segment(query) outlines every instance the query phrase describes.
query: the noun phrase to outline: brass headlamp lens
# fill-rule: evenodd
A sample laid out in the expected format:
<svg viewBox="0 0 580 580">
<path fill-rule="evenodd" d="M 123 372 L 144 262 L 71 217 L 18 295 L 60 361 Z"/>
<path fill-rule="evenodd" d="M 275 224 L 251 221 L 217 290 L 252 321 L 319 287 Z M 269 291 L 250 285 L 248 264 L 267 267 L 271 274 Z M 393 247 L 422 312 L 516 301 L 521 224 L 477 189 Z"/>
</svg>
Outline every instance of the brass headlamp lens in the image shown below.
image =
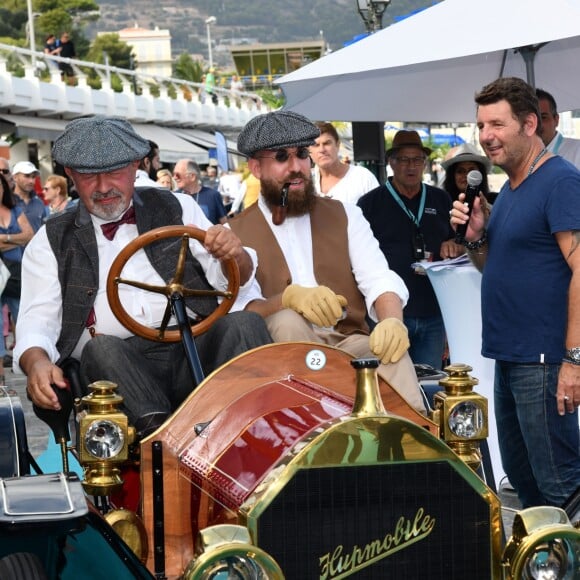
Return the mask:
<svg viewBox="0 0 580 580">
<path fill-rule="evenodd" d="M 124 436 L 123 431 L 120 426 L 111 421 L 105 420 L 95 420 L 89 426 L 85 434 L 84 441 L 85 447 L 92 456 L 99 459 L 108 459 L 116 457 L 123 449 L 124 441 Z"/>
</svg>

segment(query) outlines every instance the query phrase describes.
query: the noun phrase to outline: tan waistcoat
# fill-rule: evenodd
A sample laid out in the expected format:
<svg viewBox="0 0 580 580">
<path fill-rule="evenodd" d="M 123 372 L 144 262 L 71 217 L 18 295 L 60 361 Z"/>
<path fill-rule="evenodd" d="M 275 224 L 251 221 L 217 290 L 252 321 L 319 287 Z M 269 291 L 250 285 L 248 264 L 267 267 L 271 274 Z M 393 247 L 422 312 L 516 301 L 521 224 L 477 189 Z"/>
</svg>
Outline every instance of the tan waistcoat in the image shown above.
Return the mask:
<svg viewBox="0 0 580 580">
<path fill-rule="evenodd" d="M 348 302 L 346 318 L 338 322 L 337 330 L 345 335 L 356 334 L 370 334 L 365 320 L 366 310 L 364 299 L 359 290 L 353 274 L 348 250 L 347 217 L 342 203 L 331 199 L 316 198 L 316 203 L 310 215 L 313 250 L 313 264 L 315 277 L 319 285 L 324 285 L 347 298 Z M 244 245 L 256 249 L 259 264 L 256 276 L 265 299 L 280 293 L 293 282 L 283 252 L 257 204 L 255 204 L 228 222 L 232 229 L 238 236 Z"/>
</svg>

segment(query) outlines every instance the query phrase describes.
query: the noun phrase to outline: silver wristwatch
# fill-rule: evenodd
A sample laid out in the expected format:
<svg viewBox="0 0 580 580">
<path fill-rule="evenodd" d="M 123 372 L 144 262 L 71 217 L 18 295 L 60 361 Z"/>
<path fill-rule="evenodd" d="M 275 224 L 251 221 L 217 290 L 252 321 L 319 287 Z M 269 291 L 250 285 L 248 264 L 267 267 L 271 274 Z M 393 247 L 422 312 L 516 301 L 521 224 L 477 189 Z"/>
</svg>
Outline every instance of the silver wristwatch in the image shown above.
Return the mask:
<svg viewBox="0 0 580 580">
<path fill-rule="evenodd" d="M 562 362 L 566 362 L 577 365 L 580 365 L 580 347 L 574 347 L 565 351 L 565 354 Z"/>
</svg>

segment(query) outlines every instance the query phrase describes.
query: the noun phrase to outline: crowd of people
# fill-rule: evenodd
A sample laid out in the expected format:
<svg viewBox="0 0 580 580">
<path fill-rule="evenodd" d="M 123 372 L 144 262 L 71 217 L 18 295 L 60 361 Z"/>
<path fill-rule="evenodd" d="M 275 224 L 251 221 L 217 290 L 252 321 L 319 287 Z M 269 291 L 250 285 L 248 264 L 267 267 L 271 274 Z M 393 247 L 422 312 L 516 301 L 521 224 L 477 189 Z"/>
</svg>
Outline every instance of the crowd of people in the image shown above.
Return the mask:
<svg viewBox="0 0 580 580">
<path fill-rule="evenodd" d="M 495 404 L 502 464 L 523 505 L 561 505 L 580 485 L 578 410 L 580 403 L 580 281 L 580 203 L 579 143 L 557 132 L 558 114 L 553 96 L 512 77 L 487 84 L 476 97 L 480 149 L 469 143 L 452 149 L 440 165 L 445 174 L 440 187 L 424 182 L 432 151 L 413 130 L 399 130 L 385 155 L 391 174 L 382 185 L 370 171 L 340 157 L 340 138 L 332 123 L 312 121 L 296 113 L 282 110 L 259 115 L 248 122 L 238 137 L 238 149 L 248 160 L 238 171 L 222 171 L 212 163 L 203 168 L 192 159 L 179 159 L 172 169 L 161 167 L 159 146 L 138 136 L 128 122 L 107 116 L 72 120 L 54 144 L 53 157 L 65 173 L 45 178 L 42 201 L 36 193 L 39 171 L 27 160 L 12 167 L 1 158 L 0 250 L 5 261 L 20 261 L 22 282 L 18 302 L 1 295 L 17 324 L 13 368 L 27 375 L 29 396 L 41 407 L 58 408 L 58 401 L 50 385 L 65 386 L 62 363 L 70 357 L 78 359 L 83 380 L 107 379 L 119 384 L 130 417 L 141 437 L 160 425 L 192 389 L 182 347 L 155 344 L 131 334 L 116 321 L 107 302 L 104 282 L 113 259 L 129 241 L 151 228 L 172 224 L 192 224 L 208 231 L 203 245 L 192 242 L 187 281 L 202 288 L 224 289 L 223 259 L 234 258 L 239 264 L 242 286 L 233 310 L 197 341 L 204 372 L 209 372 L 236 354 L 268 342 L 303 340 L 337 346 L 357 356 L 376 356 L 380 361 L 379 373 L 421 413 L 427 407 L 412 363 L 442 368 L 446 361 L 446 333 L 439 305 L 427 276 L 416 263 L 458 257 L 466 252 L 482 273 L 483 355 L 496 361 Z M 132 287 L 122 297 L 139 319 L 151 326 L 161 324 L 165 304 Z M 165 246 L 142 256 L 134 271 L 154 284 L 171 279 Z M 468 173 L 475 169 L 483 175 L 470 220 L 464 203 Z M 490 191 L 487 178 L 494 165 L 505 172 L 508 180 L 498 193 Z M 216 303 L 211 298 L 195 303 L 195 316 L 206 317 Z M 464 237 L 455 232 L 460 224 L 468 224 Z M 69 195 L 70 183 L 79 199 Z"/>
</svg>

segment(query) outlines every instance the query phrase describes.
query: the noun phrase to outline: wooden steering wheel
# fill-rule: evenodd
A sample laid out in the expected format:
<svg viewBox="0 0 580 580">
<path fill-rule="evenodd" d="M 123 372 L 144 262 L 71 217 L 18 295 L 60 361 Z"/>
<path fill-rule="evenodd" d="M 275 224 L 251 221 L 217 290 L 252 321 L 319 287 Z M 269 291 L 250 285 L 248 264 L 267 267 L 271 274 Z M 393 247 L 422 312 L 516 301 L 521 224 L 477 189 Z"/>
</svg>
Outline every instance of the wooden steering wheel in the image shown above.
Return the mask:
<svg viewBox="0 0 580 580">
<path fill-rule="evenodd" d="M 116 317 L 125 327 L 136 335 L 157 342 L 177 342 L 182 339 L 180 330 L 166 330 L 172 314 L 171 297 L 177 294 L 184 298 L 196 296 L 220 296 L 224 299 L 208 317 L 191 326 L 191 332 L 195 337 L 208 330 L 215 321 L 226 314 L 231 308 L 238 294 L 240 283 L 239 269 L 236 261 L 231 258 L 224 261 L 228 286 L 226 292 L 190 289 L 183 285 L 183 279 L 190 238 L 203 243 L 206 231 L 190 226 L 164 226 L 142 234 L 126 246 L 113 261 L 107 279 L 107 295 L 112 311 Z M 139 250 L 153 243 L 165 239 L 178 237 L 182 239 L 174 276 L 168 285 L 158 286 L 121 278 L 120 274 L 131 257 Z M 160 329 L 148 327 L 138 322 L 126 311 L 119 298 L 119 284 L 124 284 L 166 296 L 168 301 Z"/>
</svg>

